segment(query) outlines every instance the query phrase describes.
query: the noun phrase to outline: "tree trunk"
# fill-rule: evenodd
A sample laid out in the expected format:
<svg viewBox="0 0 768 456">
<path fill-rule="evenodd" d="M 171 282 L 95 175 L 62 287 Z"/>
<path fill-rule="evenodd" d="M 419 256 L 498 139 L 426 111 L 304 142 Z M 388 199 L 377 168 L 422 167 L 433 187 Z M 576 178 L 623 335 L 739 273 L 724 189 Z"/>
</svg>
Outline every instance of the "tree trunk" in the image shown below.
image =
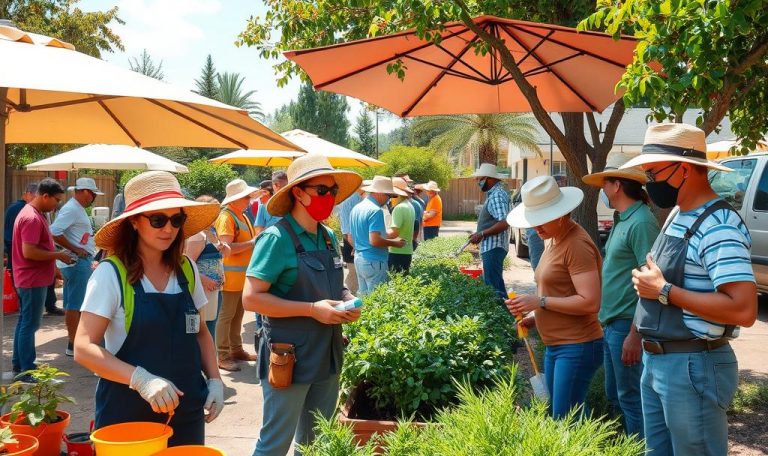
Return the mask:
<svg viewBox="0 0 768 456">
<path fill-rule="evenodd" d="M 564 154 L 568 165 L 568 185 L 580 188 L 584 193 L 584 200 L 572 213 L 572 218 L 585 229 L 595 243 L 599 245 L 599 236 L 597 228 L 597 217 L 596 208 L 599 189 L 583 184 L 582 177 L 590 172 L 590 164 L 587 158 L 591 155 L 592 149 L 584 136 L 584 115 L 580 113 L 560 113 L 563 119 L 566 141 L 573 149 Z"/>
</svg>

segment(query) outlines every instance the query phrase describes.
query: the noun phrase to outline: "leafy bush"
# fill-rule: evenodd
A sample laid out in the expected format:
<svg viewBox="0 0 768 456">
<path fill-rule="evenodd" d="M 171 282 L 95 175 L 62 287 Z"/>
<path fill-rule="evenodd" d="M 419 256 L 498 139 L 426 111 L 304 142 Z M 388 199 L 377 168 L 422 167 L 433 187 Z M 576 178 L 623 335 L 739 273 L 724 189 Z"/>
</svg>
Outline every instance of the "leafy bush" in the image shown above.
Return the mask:
<svg viewBox="0 0 768 456">
<path fill-rule="evenodd" d="M 618 411 L 614 411 L 607 397 L 605 390 L 605 373 L 604 366 L 601 366 L 594 374 L 587 393 L 586 402 L 588 410 L 594 417 L 608 416 L 607 417 L 615 416 Z"/>
<path fill-rule="evenodd" d="M 57 411 L 61 403 L 75 403 L 74 398 L 64 395 L 61 391 L 65 384 L 56 378 L 70 375 L 46 364 L 42 364 L 35 369 L 20 373 L 17 378 L 28 376 L 32 377 L 36 383 L 28 383 L 18 380 L 2 390 L 0 397 L 0 407 L 15 400 L 12 405 L 9 421 L 15 424 L 22 415 L 24 419 L 19 424 L 28 424 L 34 427 L 44 423 L 53 423 L 60 420 Z"/>
<path fill-rule="evenodd" d="M 471 246 L 457 257 L 456 252 L 466 243 L 467 239 L 465 236 L 447 236 L 443 237 L 437 237 L 421 243 L 414 252 L 412 259 L 414 267 L 423 263 L 431 263 L 434 259 L 449 260 L 443 264 L 452 263 L 456 265 L 463 264 L 468 264 L 473 262 L 473 255 L 467 251 L 470 247 L 477 249 Z"/>
<path fill-rule="evenodd" d="M 366 180 L 376 175 L 393 176 L 398 173 L 405 173 L 416 182 L 424 183 L 430 180 L 436 181 L 441 189 L 446 189 L 450 179 L 455 176 L 454 169 L 444 154 L 438 154 L 431 148 L 396 145 L 378 158 L 387 164 L 381 167 L 356 169 Z"/>
<path fill-rule="evenodd" d="M 371 402 L 373 416 L 390 419 L 415 414 L 420 418 L 428 418 L 438 409 L 456 401 L 457 390 L 453 380 L 466 378 L 477 387 L 490 386 L 495 376 L 503 375 L 513 359 L 514 325 L 512 317 L 498 302 L 493 289 L 458 272 L 456 268 L 447 269 L 439 265 L 428 270 L 429 275 L 413 269 L 410 276 L 395 275 L 390 281 L 381 285 L 365 298 L 365 310 L 357 322 L 345 328 L 351 342 L 346 350 L 342 381 L 346 388 L 360 387 Z"/>
<path fill-rule="evenodd" d="M 225 197 L 227 183 L 239 177 L 230 165 L 209 163 L 207 160 L 196 160 L 188 165 L 189 173 L 180 174 L 176 175 L 182 188 L 186 189 L 192 198 L 205 194 L 213 196 L 221 201 Z"/>
<path fill-rule="evenodd" d="M 740 382 L 730 408 L 729 412 L 735 414 L 747 413 L 768 408 L 768 381 L 751 381 L 745 380 Z"/>
<path fill-rule="evenodd" d="M 631 456 L 644 454 L 644 443 L 635 437 L 627 437 L 619 432 L 616 421 L 577 418 L 575 412 L 562 420 L 555 420 L 548 415 L 546 404 L 537 401 L 528 407 L 520 407 L 520 397 L 513 366 L 512 373 L 495 379 L 494 388 L 478 392 L 465 382 L 456 387 L 460 403 L 456 408 L 442 410 L 436 417 L 435 423 L 420 431 L 411 426 L 401 424 L 396 432 L 384 435 L 382 439 L 386 445 L 381 454 L 392 456 L 448 456 L 467 455 L 480 456 L 511 455 L 536 455 Z M 306 456 L 369 456 L 374 454 L 374 441 L 362 447 L 353 444 L 352 431 L 335 420 L 318 420 L 317 438 L 313 444 L 303 449 Z"/>
</svg>

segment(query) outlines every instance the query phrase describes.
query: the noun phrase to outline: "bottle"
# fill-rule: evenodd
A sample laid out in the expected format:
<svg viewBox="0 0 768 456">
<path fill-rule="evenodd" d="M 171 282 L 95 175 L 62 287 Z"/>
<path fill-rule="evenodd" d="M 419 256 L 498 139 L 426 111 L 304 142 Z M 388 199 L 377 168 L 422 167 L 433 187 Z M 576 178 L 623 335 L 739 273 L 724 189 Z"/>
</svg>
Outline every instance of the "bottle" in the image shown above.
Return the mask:
<svg viewBox="0 0 768 456">
<path fill-rule="evenodd" d="M 363 303 L 360 298 L 356 297 L 356 298 L 341 303 L 334 306 L 335 310 L 344 311 L 352 310 L 357 308 L 362 307 Z"/>
<path fill-rule="evenodd" d="M 526 338 L 528 335 L 528 329 L 520 324 L 522 320 L 522 316 L 519 314 L 515 314 L 515 320 L 517 324 L 516 326 L 519 339 Z M 507 295 L 509 299 L 513 299 L 517 297 L 516 292 L 511 288 L 507 290 Z"/>
</svg>

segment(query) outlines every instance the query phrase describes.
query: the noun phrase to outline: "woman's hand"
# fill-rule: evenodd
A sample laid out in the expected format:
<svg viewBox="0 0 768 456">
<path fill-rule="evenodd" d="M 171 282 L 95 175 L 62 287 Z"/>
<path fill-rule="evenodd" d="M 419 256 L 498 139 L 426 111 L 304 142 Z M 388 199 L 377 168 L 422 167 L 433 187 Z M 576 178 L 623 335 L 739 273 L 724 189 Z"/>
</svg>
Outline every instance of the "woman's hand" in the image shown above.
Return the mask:
<svg viewBox="0 0 768 456">
<path fill-rule="evenodd" d="M 204 275 L 200 275 L 201 283 L 205 291 L 209 292 L 216 291 L 218 288 L 218 283 L 210 278 Z"/>
<path fill-rule="evenodd" d="M 531 313 L 520 321 L 517 325 L 524 327 L 528 329 L 532 329 L 536 327 L 535 316 L 533 313 Z"/>
<path fill-rule="evenodd" d="M 333 307 L 343 302 L 341 301 L 325 299 L 312 303 L 310 311 L 310 316 L 318 321 L 322 323 L 331 325 L 344 323 L 356 320 L 359 316 L 360 313 L 359 309 L 356 309 L 348 311 L 339 311 Z"/>
<path fill-rule="evenodd" d="M 345 313 L 347 318 L 346 322 L 348 323 L 353 322 L 359 319 L 361 312 L 362 309 L 360 307 L 347 311 L 343 312 Z"/>
<path fill-rule="evenodd" d="M 518 295 L 517 297 L 504 301 L 509 311 L 514 315 L 521 315 L 526 314 L 539 308 L 540 300 L 538 296 L 532 295 Z"/>
</svg>

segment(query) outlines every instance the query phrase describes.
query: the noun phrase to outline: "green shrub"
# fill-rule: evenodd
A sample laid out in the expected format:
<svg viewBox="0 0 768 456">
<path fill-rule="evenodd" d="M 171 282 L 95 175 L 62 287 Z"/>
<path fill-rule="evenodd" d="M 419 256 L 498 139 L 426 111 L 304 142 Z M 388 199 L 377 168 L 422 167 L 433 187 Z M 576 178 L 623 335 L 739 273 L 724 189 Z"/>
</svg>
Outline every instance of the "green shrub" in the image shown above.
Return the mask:
<svg viewBox="0 0 768 456">
<path fill-rule="evenodd" d="M 594 417 L 601 417 L 605 416 L 610 417 L 616 415 L 606 395 L 605 388 L 605 373 L 604 366 L 600 366 L 594 375 L 587 393 L 586 403 L 589 411 Z"/>
<path fill-rule="evenodd" d="M 575 413 L 558 421 L 549 416 L 545 404 L 537 401 L 527 407 L 520 407 L 520 395 L 512 368 L 512 373 L 496 379 L 493 388 L 478 392 L 465 382 L 457 387 L 460 403 L 456 408 L 442 410 L 436 417 L 435 422 L 419 432 L 411 426 L 401 425 L 396 432 L 384 435 L 383 439 L 388 445 L 381 454 L 391 456 L 466 456 L 531 455 L 633 456 L 644 454 L 644 443 L 634 437 L 630 438 L 620 433 L 615 421 L 576 418 Z M 373 444 L 358 448 L 351 440 L 351 432 L 335 420 L 319 420 L 317 440 L 303 451 L 306 456 L 329 456 L 333 455 L 368 456 L 372 454 Z"/>
<path fill-rule="evenodd" d="M 182 188 L 188 191 L 191 197 L 194 198 L 205 194 L 213 196 L 221 201 L 225 197 L 227 183 L 239 177 L 230 165 L 209 163 L 207 160 L 196 160 L 188 165 L 189 173 L 180 174 L 176 175 Z"/>
<path fill-rule="evenodd" d="M 754 412 L 768 408 L 768 381 L 756 381 L 742 380 L 739 385 L 729 410 L 730 413 L 737 414 Z"/>
<path fill-rule="evenodd" d="M 438 154 L 432 148 L 396 145 L 378 158 L 387 165 L 373 168 L 357 168 L 353 171 L 360 173 L 367 180 L 375 175 L 392 176 L 398 173 L 405 173 L 416 182 L 424 183 L 430 180 L 436 181 L 441 189 L 446 189 L 450 179 L 454 177 L 454 169 L 444 154 Z"/>
<path fill-rule="evenodd" d="M 412 259 L 413 264 L 416 265 L 426 260 L 429 261 L 436 259 L 441 259 L 454 260 L 456 264 L 467 264 L 472 262 L 473 258 L 472 254 L 466 251 L 457 256 L 456 253 L 467 241 L 467 236 L 447 236 L 443 237 L 437 237 L 421 243 L 414 252 Z"/>
<path fill-rule="evenodd" d="M 361 387 L 372 402 L 376 416 L 395 418 L 415 414 L 420 418 L 429 418 L 437 409 L 455 402 L 457 391 L 452 379 L 466 378 L 477 387 L 489 386 L 495 376 L 502 375 L 513 360 L 514 328 L 513 318 L 498 302 L 493 289 L 452 269 L 443 268 L 438 279 L 415 272 L 409 276 L 396 275 L 389 281 L 379 286 L 365 298 L 365 309 L 359 321 L 344 328 L 351 341 L 346 350 L 342 381 L 346 388 Z"/>
</svg>

